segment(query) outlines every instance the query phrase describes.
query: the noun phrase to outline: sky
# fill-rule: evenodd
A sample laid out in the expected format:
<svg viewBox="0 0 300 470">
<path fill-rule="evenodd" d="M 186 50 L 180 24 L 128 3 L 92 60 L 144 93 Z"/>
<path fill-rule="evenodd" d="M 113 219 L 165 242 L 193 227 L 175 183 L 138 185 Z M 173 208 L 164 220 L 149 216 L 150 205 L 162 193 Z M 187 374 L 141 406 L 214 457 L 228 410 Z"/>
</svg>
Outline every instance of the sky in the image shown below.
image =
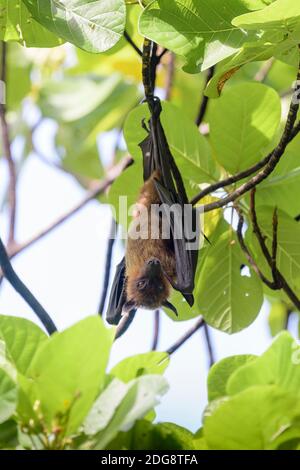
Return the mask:
<svg viewBox="0 0 300 470">
<path fill-rule="evenodd" d="M 14 269 L 50 314 L 59 329 L 64 329 L 86 316 L 96 314 L 102 289 L 107 242 L 111 219 L 110 208 L 93 201 L 42 240 L 36 243 L 13 260 Z M 18 185 L 17 240 L 23 242 L 71 208 L 83 198 L 85 193 L 73 177 L 42 162 L 36 155 L 32 154 L 26 161 L 19 176 Z M 173 355 L 165 375 L 170 386 L 169 391 L 162 398 L 157 408 L 157 421 L 170 421 L 195 431 L 201 426 L 201 417 L 207 401 L 206 382 L 208 367 L 208 359 L 202 330 L 200 330 Z M 270 344 L 271 338 L 267 323 L 268 308 L 265 304 L 256 321 L 248 328 L 242 332 L 231 336 L 210 328 L 216 359 L 238 354 L 261 354 Z M 110 360 L 110 367 L 124 358 L 139 353 L 149 351 L 152 343 L 154 314 L 150 311 L 139 311 L 128 332 L 114 344 Z M 3 282 L 0 292 L 0 313 L 25 317 L 33 321 L 37 321 L 30 309 L 7 282 Z M 158 350 L 163 351 L 173 344 L 196 321 L 182 322 L 174 322 L 161 312 L 161 329 Z M 54 128 L 49 124 L 39 134 L 37 142 L 44 154 L 50 156 L 53 151 L 51 144 L 51 136 Z M 7 181 L 7 169 L 3 158 L 0 162 L 0 201 L 2 200 Z M 121 242 L 117 241 L 114 248 L 112 273 L 123 255 L 123 247 Z M 5 239 L 7 214 L 4 205 L 0 217 L 0 233 Z M 14 155 L 17 159 L 23 142 L 16 142 L 13 148 Z M 108 136 L 101 144 L 106 150 L 109 161 L 110 140 Z"/>
</svg>

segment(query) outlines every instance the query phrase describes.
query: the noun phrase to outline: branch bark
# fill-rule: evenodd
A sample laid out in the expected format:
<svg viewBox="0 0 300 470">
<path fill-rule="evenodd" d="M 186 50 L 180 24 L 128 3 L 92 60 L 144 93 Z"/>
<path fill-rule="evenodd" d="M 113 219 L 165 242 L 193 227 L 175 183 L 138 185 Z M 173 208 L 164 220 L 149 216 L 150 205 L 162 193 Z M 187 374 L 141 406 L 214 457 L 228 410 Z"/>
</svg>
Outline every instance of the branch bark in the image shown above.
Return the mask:
<svg viewBox="0 0 300 470">
<path fill-rule="evenodd" d="M 55 325 L 51 318 L 46 311 L 18 276 L 12 267 L 7 252 L 0 237 L 0 265 L 3 273 L 6 279 L 32 309 L 46 329 L 49 334 L 53 334 L 57 330 Z"/>
</svg>

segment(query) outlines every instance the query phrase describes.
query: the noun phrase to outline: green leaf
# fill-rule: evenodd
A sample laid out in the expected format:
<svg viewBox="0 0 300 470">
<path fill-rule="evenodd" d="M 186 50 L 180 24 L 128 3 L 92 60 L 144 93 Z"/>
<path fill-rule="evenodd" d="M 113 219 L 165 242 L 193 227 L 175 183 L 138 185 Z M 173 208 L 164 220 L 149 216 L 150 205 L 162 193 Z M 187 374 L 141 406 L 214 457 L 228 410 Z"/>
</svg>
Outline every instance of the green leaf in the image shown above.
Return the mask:
<svg viewBox="0 0 300 470">
<path fill-rule="evenodd" d="M 289 147 L 271 175 L 257 187 L 256 200 L 258 205 L 275 205 L 294 218 L 300 213 L 298 201 L 300 196 L 300 167 L 298 159 L 299 144 L 300 140 L 296 138 L 297 142 L 297 146 Z"/>
<path fill-rule="evenodd" d="M 264 450 L 276 448 L 276 438 L 287 429 L 291 427 L 294 419 L 300 416 L 300 403 L 298 398 L 291 394 L 285 392 L 274 386 L 257 386 L 246 390 L 224 401 L 220 404 L 212 415 L 206 418 L 204 426 L 204 436 L 210 449 L 215 450 Z"/>
<path fill-rule="evenodd" d="M 26 47 L 54 47 L 60 45 L 63 41 L 46 29 L 36 21 L 35 21 L 22 0 L 0 0 L 0 39 L 6 41 L 16 41 Z"/>
<path fill-rule="evenodd" d="M 276 301 L 271 304 L 271 307 L 268 320 L 271 333 L 273 337 L 275 336 L 283 330 L 285 329 L 288 321 L 288 316 L 289 310 L 287 304 L 281 301 Z"/>
<path fill-rule="evenodd" d="M 39 399 L 44 421 L 50 429 L 55 419 L 66 420 L 64 434 L 71 434 L 78 428 L 91 407 L 99 391 L 104 384 L 105 371 L 114 334 L 114 329 L 107 330 L 99 316 L 93 316 L 85 319 L 64 331 L 53 335 L 39 350 L 26 373 L 32 384 L 30 399 L 33 404 Z"/>
<path fill-rule="evenodd" d="M 0 425 L 0 449 L 6 450 L 13 449 L 17 446 L 18 442 L 18 428 L 16 422 L 13 420 L 8 420 L 1 424 Z"/>
<path fill-rule="evenodd" d="M 142 375 L 163 374 L 169 363 L 169 357 L 167 353 L 159 352 L 152 352 L 141 354 L 126 358 L 113 367 L 109 373 L 111 375 L 126 383 Z"/>
<path fill-rule="evenodd" d="M 263 34 L 260 40 L 258 40 L 251 42 L 245 42 L 241 48 L 231 57 L 222 61 L 219 65 L 216 72 L 207 87 L 205 93 L 208 97 L 217 98 L 220 94 L 226 83 L 231 77 L 235 73 L 243 66 L 249 63 L 268 60 L 276 54 L 284 54 L 296 45 L 289 38 L 285 38 L 283 32 L 279 31 L 272 32 Z"/>
<path fill-rule="evenodd" d="M 295 27 L 299 25 L 300 13 L 300 7 L 299 3 L 292 0 L 277 0 L 262 10 L 241 15 L 238 17 L 233 19 L 232 23 L 235 27 L 252 30 L 253 29 L 282 29 L 287 33 L 291 32 Z"/>
<path fill-rule="evenodd" d="M 286 332 L 282 332 L 267 351 L 262 356 L 238 369 L 230 378 L 227 385 L 227 390 L 229 394 L 236 394 L 241 392 L 250 387 L 258 385 L 278 385 L 283 391 L 295 393 L 295 395 L 300 394 L 300 348 L 290 334 Z"/>
<path fill-rule="evenodd" d="M 195 72 L 206 69 L 220 61 L 234 54 L 247 39 L 247 35 L 242 30 L 235 27 L 231 24 L 232 18 L 248 11 L 242 0 L 227 0 L 225 6 L 223 0 L 200 0 L 196 2 L 192 0 L 175 0 L 171 2 L 167 0 L 157 0 L 150 4 L 143 12 L 140 19 L 139 27 L 142 34 L 178 54 L 185 57 L 188 65 L 184 68 L 189 72 Z"/>
<path fill-rule="evenodd" d="M 93 423 L 89 422 L 92 427 L 86 427 L 86 431 L 90 434 L 95 434 L 96 442 L 95 449 L 104 449 L 111 440 L 114 439 L 118 432 L 127 430 L 132 427 L 136 420 L 143 418 L 157 403 L 157 397 L 165 393 L 168 387 L 165 379 L 158 375 L 144 375 L 126 384 L 122 384 L 121 394 L 114 392 L 114 395 L 109 394 L 112 400 L 117 402 L 116 397 L 122 397 L 119 403 L 114 403 L 117 407 L 115 412 L 104 430 L 99 429 L 97 420 L 93 418 Z M 94 406 L 89 419 L 92 419 L 93 415 L 97 414 L 103 410 L 101 403 L 101 395 L 98 404 Z"/>
<path fill-rule="evenodd" d="M 278 238 L 277 261 L 277 267 L 293 290 L 300 292 L 300 251 L 299 247 L 300 243 L 300 225 L 292 218 L 282 211 L 278 209 Z M 257 211 L 258 222 L 263 234 L 266 238 L 266 243 L 271 253 L 272 248 L 273 232 L 273 213 L 274 209 L 272 207 L 258 206 Z M 246 238 L 251 240 L 252 251 L 255 259 L 267 277 L 271 280 L 271 271 L 261 253 L 261 249 L 254 234 L 249 230 L 247 233 Z"/>
<path fill-rule="evenodd" d="M 246 264 L 245 258 L 237 240 L 236 235 L 232 228 L 228 227 L 226 231 L 221 234 L 217 242 L 208 248 L 197 281 L 195 293 L 195 299 L 201 313 L 209 325 L 222 331 L 229 333 L 235 333 L 249 326 L 256 318 L 260 310 L 263 300 L 263 292 L 261 282 L 251 270 L 244 275 L 241 266 Z"/>
<path fill-rule="evenodd" d="M 281 105 L 279 96 L 273 89 L 261 84 L 255 83 L 246 83 L 233 86 L 223 94 L 219 100 L 213 102 L 210 111 L 210 136 L 217 160 L 224 168 L 232 174 L 246 169 L 262 159 L 268 146 L 274 137 L 280 123 L 281 115 Z"/>
<path fill-rule="evenodd" d="M 208 391 L 208 397 L 209 401 L 211 401 L 227 396 L 226 388 L 228 380 L 235 370 L 239 369 L 242 366 L 254 360 L 257 356 L 249 355 L 239 355 L 225 358 L 212 366 L 212 368 L 210 369 L 207 381 Z"/>
<path fill-rule="evenodd" d="M 20 373 L 25 374 L 33 360 L 34 357 L 39 349 L 47 340 L 47 335 L 34 323 L 25 319 L 17 317 L 0 315 L 0 338 L 4 341 L 7 355 L 9 359 Z"/>
<path fill-rule="evenodd" d="M 124 32 L 126 17 L 126 9 L 124 0 L 74 0 L 70 3 L 59 0 L 23 0 L 35 19 L 41 24 L 54 33 L 77 46 L 87 51 L 96 53 L 103 52 L 113 47 L 121 38 Z"/>
<path fill-rule="evenodd" d="M 0 367 L 0 424 L 4 423 L 7 420 L 11 417 L 14 412 L 16 408 L 17 398 L 17 389 L 16 384 L 13 380 L 7 373 L 7 372 Z"/>
<path fill-rule="evenodd" d="M 193 436 L 187 429 L 172 423 L 163 423 L 153 424 L 144 420 L 142 421 L 138 421 L 132 429 L 125 433 L 119 433 L 115 439 L 107 446 L 106 450 L 188 450 L 195 450 Z"/>
</svg>

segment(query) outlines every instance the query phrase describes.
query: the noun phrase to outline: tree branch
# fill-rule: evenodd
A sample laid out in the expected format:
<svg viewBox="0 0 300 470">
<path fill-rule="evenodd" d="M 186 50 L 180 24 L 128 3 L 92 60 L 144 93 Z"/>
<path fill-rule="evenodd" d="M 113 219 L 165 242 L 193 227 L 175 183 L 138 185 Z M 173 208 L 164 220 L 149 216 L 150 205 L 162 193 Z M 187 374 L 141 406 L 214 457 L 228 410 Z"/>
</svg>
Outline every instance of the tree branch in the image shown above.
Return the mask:
<svg viewBox="0 0 300 470">
<path fill-rule="evenodd" d="M 98 310 L 99 315 L 102 316 L 104 311 L 107 294 L 109 284 L 111 269 L 111 264 L 114 244 L 116 239 L 117 223 L 113 217 L 112 218 L 109 237 L 108 241 L 107 250 L 105 269 L 103 286 L 102 293 Z"/>
<path fill-rule="evenodd" d="M 209 328 L 206 322 L 204 324 L 204 333 L 205 337 L 206 345 L 209 361 L 209 366 L 210 368 L 214 365 L 215 361 L 215 356 L 210 333 Z"/>
<path fill-rule="evenodd" d="M 222 180 L 212 184 L 207 187 L 199 193 L 190 201 L 192 205 L 196 204 L 202 199 L 206 196 L 213 193 L 219 189 L 222 189 L 250 176 L 262 169 L 270 160 L 276 149 L 269 153 L 266 157 L 256 164 L 249 168 L 236 174 Z M 292 131 L 290 137 L 289 143 L 299 134 L 300 130 L 300 120 Z"/>
<path fill-rule="evenodd" d="M 32 309 L 46 329 L 50 335 L 57 331 L 56 327 L 54 323 L 51 318 L 42 306 L 25 285 L 18 276 L 13 269 L 1 238 L 0 239 L 0 265 L 3 273 L 6 279 Z"/>
<path fill-rule="evenodd" d="M 203 208 L 204 212 L 208 212 L 225 206 L 229 203 L 234 201 L 241 197 L 241 196 L 255 187 L 267 178 L 274 170 L 279 162 L 285 151 L 287 146 L 291 140 L 294 130 L 294 126 L 299 108 L 299 98 L 298 96 L 300 87 L 298 85 L 292 99 L 287 120 L 283 134 L 278 145 L 272 154 L 266 165 L 255 175 L 248 181 L 222 199 L 206 205 Z M 298 84 L 300 81 L 300 71 L 298 70 L 297 79 Z"/>
<path fill-rule="evenodd" d="M 176 341 L 177 342 L 165 351 L 170 355 L 171 355 L 175 352 L 189 339 L 202 327 L 203 327 L 205 323 L 204 319 L 201 316 L 200 319 L 195 323 L 193 327 L 186 332 L 180 339 Z"/>
<path fill-rule="evenodd" d="M 160 327 L 160 313 L 159 309 L 156 309 L 154 315 L 154 329 L 153 340 L 151 349 L 152 351 L 156 351 L 157 349 L 159 339 Z"/>
<path fill-rule="evenodd" d="M 127 42 L 130 44 L 140 57 L 144 56 L 142 52 L 134 42 L 130 36 L 125 29 L 124 34 L 124 36 Z"/>
<path fill-rule="evenodd" d="M 75 205 L 72 209 L 68 211 L 53 222 L 47 227 L 36 234 L 31 238 L 25 242 L 14 247 L 12 249 L 9 253 L 10 260 L 11 259 L 47 235 L 75 214 L 80 210 L 87 204 L 105 192 L 115 180 L 122 172 L 125 169 L 133 163 L 133 160 L 129 157 L 127 157 L 118 164 L 111 169 L 108 173 L 107 178 L 102 181 L 92 190 L 84 197 L 82 201 Z M 1 271 L 0 273 L 0 280 L 1 278 Z"/>
<path fill-rule="evenodd" d="M 5 156 L 7 162 L 9 175 L 8 200 L 9 206 L 9 224 L 8 247 L 12 247 L 15 242 L 16 207 L 17 203 L 16 190 L 17 178 L 15 164 L 12 156 L 11 145 L 9 134 L 9 128 L 6 117 L 5 95 L 3 97 L 3 103 L 0 102 L 0 117 L 2 136 L 4 156 Z M 6 73 L 6 66 L 7 46 L 5 42 L 2 42 L 1 55 L 1 74 L 0 79 L 3 85 L 4 95 L 5 93 L 5 88 L 7 80 Z"/>
<path fill-rule="evenodd" d="M 199 127 L 202 123 L 206 113 L 208 104 L 209 103 L 209 99 L 204 93 L 207 86 L 209 82 L 212 78 L 214 74 L 215 68 L 214 66 L 208 69 L 204 87 L 204 90 L 199 112 L 199 113 L 196 119 L 196 125 Z"/>
</svg>

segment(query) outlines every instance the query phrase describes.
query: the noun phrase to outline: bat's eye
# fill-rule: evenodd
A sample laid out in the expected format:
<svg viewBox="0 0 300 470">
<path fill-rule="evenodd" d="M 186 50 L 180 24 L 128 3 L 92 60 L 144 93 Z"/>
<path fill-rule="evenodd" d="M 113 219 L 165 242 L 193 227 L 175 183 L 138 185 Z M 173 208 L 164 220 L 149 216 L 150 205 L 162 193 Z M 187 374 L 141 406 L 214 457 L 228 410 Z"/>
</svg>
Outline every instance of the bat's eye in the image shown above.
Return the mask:
<svg viewBox="0 0 300 470">
<path fill-rule="evenodd" d="M 139 280 L 136 285 L 139 290 L 143 290 L 146 286 L 146 281 L 144 280 Z"/>
</svg>

